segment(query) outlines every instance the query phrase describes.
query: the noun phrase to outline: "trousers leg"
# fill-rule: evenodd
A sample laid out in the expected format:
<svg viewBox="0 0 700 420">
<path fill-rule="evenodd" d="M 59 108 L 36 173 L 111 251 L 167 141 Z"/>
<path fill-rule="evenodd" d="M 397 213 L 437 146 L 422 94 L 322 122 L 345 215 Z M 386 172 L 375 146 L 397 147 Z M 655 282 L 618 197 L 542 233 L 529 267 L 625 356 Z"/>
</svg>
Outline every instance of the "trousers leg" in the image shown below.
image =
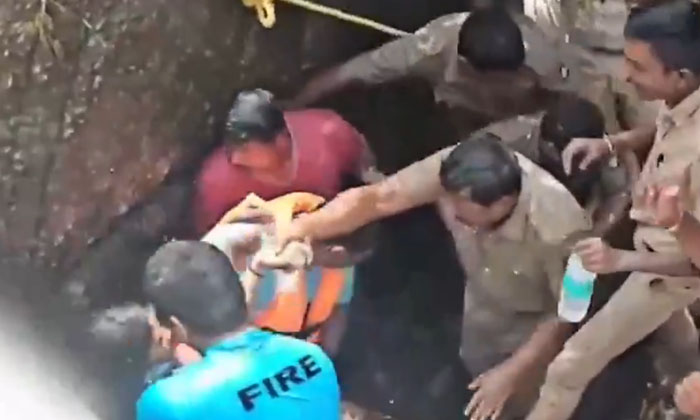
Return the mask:
<svg viewBox="0 0 700 420">
<path fill-rule="evenodd" d="M 676 311 L 682 309 L 695 300 L 700 290 L 700 278 L 664 278 L 657 275 L 636 272 L 631 274 L 619 290 L 614 294 L 606 305 L 566 342 L 564 348 L 549 366 L 545 382 L 540 392 L 540 398 L 527 418 L 529 420 L 565 420 L 571 417 L 579 402 L 582 394 L 590 381 L 614 358 L 658 328 Z"/>
</svg>

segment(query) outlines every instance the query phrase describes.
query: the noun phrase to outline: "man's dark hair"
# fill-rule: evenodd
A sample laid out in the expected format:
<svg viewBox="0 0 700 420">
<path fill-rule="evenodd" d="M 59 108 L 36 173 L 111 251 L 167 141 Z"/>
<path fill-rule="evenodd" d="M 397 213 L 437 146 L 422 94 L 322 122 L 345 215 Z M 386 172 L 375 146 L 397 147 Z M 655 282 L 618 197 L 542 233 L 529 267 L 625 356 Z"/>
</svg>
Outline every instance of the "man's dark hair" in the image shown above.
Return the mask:
<svg viewBox="0 0 700 420">
<path fill-rule="evenodd" d="M 499 137 L 490 133 L 478 133 L 458 145 L 442 163 L 440 171 L 440 180 L 444 189 L 451 193 L 464 194 L 471 201 L 483 206 L 489 206 L 504 197 L 520 193 L 522 184 L 521 176 L 522 172 L 515 155 L 505 147 Z"/>
<path fill-rule="evenodd" d="M 273 96 L 270 92 L 260 89 L 240 91 L 227 117 L 225 129 L 225 141 L 230 147 L 244 144 L 252 139 L 268 142 L 274 141 L 276 135 L 286 127 L 283 113 L 273 102 Z"/>
<path fill-rule="evenodd" d="M 186 326 L 201 335 L 214 336 L 234 331 L 243 325 L 247 318 L 245 295 L 237 274 L 228 258 L 220 251 L 207 243 L 196 241 L 175 241 L 162 246 L 148 261 L 144 279 L 144 288 L 147 299 L 154 305 L 158 319 L 167 322 L 171 317 L 175 317 Z"/>
<path fill-rule="evenodd" d="M 601 111 L 596 105 L 589 101 L 572 94 L 562 94 L 550 105 L 546 109 L 540 125 L 540 132 L 543 139 L 552 143 L 560 153 L 562 152 L 573 138 L 601 138 L 605 132 L 605 121 Z"/>
<path fill-rule="evenodd" d="M 540 165 L 564 185 L 572 194 L 580 204 L 584 204 L 589 198 L 593 188 L 600 175 L 600 164 L 594 163 L 585 170 L 581 171 L 578 167 L 581 157 L 575 157 L 573 167 L 573 172 L 570 176 L 565 173 L 561 159 L 561 154 L 573 138 L 601 138 L 605 132 L 605 120 L 599 108 L 590 101 L 571 94 L 561 94 L 558 99 L 547 108 L 540 125 L 541 141 L 554 145 L 552 152 L 557 158 L 543 154 L 540 160 Z"/>
<path fill-rule="evenodd" d="M 480 71 L 514 71 L 521 67 L 525 60 L 525 48 L 521 30 L 513 19 L 506 11 L 499 8 L 490 8 L 471 12 L 461 27 L 459 36 L 458 53 L 469 61 L 474 68 Z"/>
<path fill-rule="evenodd" d="M 687 0 L 675 0 L 666 2 L 650 7 L 633 9 L 629 16 L 624 32 L 625 38 L 642 41 L 650 44 L 655 54 L 668 70 L 678 71 L 686 68 L 696 74 L 700 74 L 700 6 Z"/>
<path fill-rule="evenodd" d="M 100 349 L 101 353 L 112 357 L 142 359 L 146 359 L 151 342 L 151 328 L 149 324 L 149 309 L 145 306 L 133 303 L 129 303 L 119 306 L 115 306 L 100 312 L 94 316 L 89 328 L 89 332 L 94 342 Z"/>
</svg>

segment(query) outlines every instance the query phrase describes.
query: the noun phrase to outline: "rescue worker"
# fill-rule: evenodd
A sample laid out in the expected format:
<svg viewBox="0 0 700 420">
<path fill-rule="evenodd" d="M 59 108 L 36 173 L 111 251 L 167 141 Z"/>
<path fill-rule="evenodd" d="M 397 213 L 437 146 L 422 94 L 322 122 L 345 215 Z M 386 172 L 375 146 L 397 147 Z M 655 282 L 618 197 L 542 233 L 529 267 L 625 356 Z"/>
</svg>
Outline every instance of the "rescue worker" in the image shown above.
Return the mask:
<svg viewBox="0 0 700 420">
<path fill-rule="evenodd" d="M 239 418 L 264 419 L 280 418 L 301 420 L 311 418 L 340 419 L 340 399 L 338 383 L 332 363 L 320 348 L 310 343 L 260 330 L 249 324 L 243 288 L 235 271 L 225 255 L 209 244 L 194 241 L 166 243 L 148 262 L 144 282 L 146 296 L 153 306 L 156 314 L 155 336 L 168 335 L 172 345 L 183 343 L 202 352 L 202 358 L 173 372 L 172 376 L 157 381 L 144 392 L 137 405 L 137 420 L 198 419 L 235 419 Z M 247 274 L 254 276 L 263 267 L 251 267 Z"/>
<path fill-rule="evenodd" d="M 587 269 L 599 273 L 634 271 L 604 307 L 568 341 L 564 349 L 551 364 L 539 402 L 528 418 L 532 420 L 563 420 L 569 418 L 588 382 L 600 372 L 610 360 L 664 324 L 657 336 L 674 355 L 668 359 L 688 366 L 697 356 L 697 332 L 685 308 L 700 297 L 700 281 L 688 258 L 682 254 L 677 239 L 669 232 L 656 225 L 643 205 L 643 196 L 633 199 L 631 217 L 639 222 L 635 235 L 635 252 L 613 249 L 600 239 L 593 238 L 578 244 L 576 250 L 581 256 Z M 648 151 L 636 190 L 677 177 L 692 163 L 700 157 L 700 49 L 700 15 L 697 5 L 685 0 L 677 0 L 631 13 L 625 29 L 627 78 L 646 100 L 663 99 L 665 103 L 654 127 L 642 127 L 604 139 L 575 139 L 562 154 L 565 166 L 570 169 L 572 157 L 581 155 L 580 168 L 586 168 L 591 162 L 630 150 L 643 154 Z M 692 213 L 697 216 L 699 207 L 693 202 Z"/>
<path fill-rule="evenodd" d="M 572 95 L 562 95 L 542 112 L 513 118 L 492 124 L 483 130 L 498 136 L 512 149 L 522 154 L 546 170 L 565 186 L 588 211 L 592 218 L 594 225 L 593 232 L 601 236 L 605 235 L 625 217 L 630 201 L 630 189 L 639 172 L 638 164 L 633 153 L 625 153 L 615 166 L 603 164 L 592 165 L 584 170 L 575 169 L 571 175 L 565 173 L 561 157 L 561 153 L 573 138 L 601 138 L 605 132 L 605 121 L 601 112 L 591 101 Z"/>
<path fill-rule="evenodd" d="M 313 78 L 292 102 L 299 106 L 305 106 L 343 88 L 356 83 L 374 85 L 407 76 L 416 76 L 426 79 L 433 87 L 435 100 L 448 107 L 452 122 L 460 136 L 464 136 L 492 122 L 517 115 L 532 113 L 542 109 L 555 91 L 575 92 L 591 100 L 604 110 L 607 132 L 614 132 L 638 119 L 636 103 L 631 103 L 629 97 L 620 97 L 611 91 L 612 85 L 609 77 L 596 73 L 594 65 L 585 51 L 568 43 L 564 37 L 545 33 L 528 18 L 517 14 L 510 15 L 499 9 L 487 9 L 441 16 L 413 34 L 394 40 L 373 51 L 364 53 Z"/>
<path fill-rule="evenodd" d="M 460 261 L 470 280 L 466 284 L 461 355 L 466 368 L 475 378 L 470 387 L 474 394 L 467 411 L 474 420 L 490 417 L 516 418 L 525 414 L 534 400 L 545 368 L 572 330 L 572 326 L 556 320 L 556 304 L 569 244 L 573 236 L 591 227 L 589 218 L 570 193 L 550 175 L 523 156 L 509 151 L 495 135 L 480 132 L 455 147 L 450 147 L 408 167 L 379 183 L 346 191 L 318 211 L 299 217 L 291 226 L 289 238 L 311 238 L 318 240 L 349 232 L 367 223 L 423 205 L 435 203 L 454 240 Z"/>
<path fill-rule="evenodd" d="M 698 176 L 698 162 L 696 162 L 678 179 L 673 181 L 647 187 L 645 195 L 645 211 L 650 214 L 654 224 L 664 228 L 673 233 L 683 251 L 690 259 L 696 267 L 700 267 L 700 222 L 692 213 L 692 209 L 697 199 L 697 193 L 700 187 Z M 700 416 L 700 372 L 696 371 L 686 377 L 676 385 L 674 399 L 677 407 L 682 413 L 695 418 Z"/>
<path fill-rule="evenodd" d="M 224 145 L 217 149 L 206 159 L 198 176 L 194 205 L 197 232 L 203 235 L 230 209 L 242 201 L 251 192 L 266 200 L 296 191 L 306 191 L 329 199 L 350 185 L 356 185 L 362 181 L 375 179 L 378 174 L 374 168 L 374 159 L 362 135 L 333 111 L 312 109 L 286 112 L 281 111 L 272 101 L 272 95 L 264 90 L 242 91 L 238 96 L 228 116 L 224 137 Z"/>
</svg>

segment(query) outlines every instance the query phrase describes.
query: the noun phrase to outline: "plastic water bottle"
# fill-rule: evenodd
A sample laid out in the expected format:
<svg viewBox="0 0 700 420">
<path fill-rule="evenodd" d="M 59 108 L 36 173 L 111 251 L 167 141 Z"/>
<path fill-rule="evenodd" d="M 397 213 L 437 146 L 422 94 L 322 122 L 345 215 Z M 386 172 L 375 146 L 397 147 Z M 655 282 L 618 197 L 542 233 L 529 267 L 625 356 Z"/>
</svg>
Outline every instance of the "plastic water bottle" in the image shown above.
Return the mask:
<svg viewBox="0 0 700 420">
<path fill-rule="evenodd" d="M 593 292 L 596 274 L 588 271 L 583 267 L 581 259 L 578 255 L 572 254 L 569 258 L 563 280 L 558 308 L 558 314 L 561 319 L 570 322 L 579 322 L 584 318 L 588 311 L 590 305 Z"/>
</svg>

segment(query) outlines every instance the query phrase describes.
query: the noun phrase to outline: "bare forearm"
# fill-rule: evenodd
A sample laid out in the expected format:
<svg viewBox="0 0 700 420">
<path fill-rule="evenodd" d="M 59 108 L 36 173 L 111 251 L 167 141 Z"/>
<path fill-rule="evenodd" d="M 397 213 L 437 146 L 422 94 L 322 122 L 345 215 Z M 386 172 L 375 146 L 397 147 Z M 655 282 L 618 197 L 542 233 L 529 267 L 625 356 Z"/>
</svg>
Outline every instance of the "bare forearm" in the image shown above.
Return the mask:
<svg viewBox="0 0 700 420">
<path fill-rule="evenodd" d="M 651 125 L 646 126 L 642 126 L 629 131 L 624 132 L 611 136 L 611 140 L 616 150 L 620 153 L 628 151 L 639 153 L 649 149 L 653 142 L 656 131 L 655 126 Z"/>
<path fill-rule="evenodd" d="M 295 106 L 305 106 L 316 102 L 331 94 L 340 90 L 358 81 L 344 74 L 348 72 L 342 72 L 342 65 L 327 70 L 314 78 L 299 92 L 294 101 Z"/>
<path fill-rule="evenodd" d="M 384 216 L 379 210 L 376 205 L 379 198 L 375 192 L 376 186 L 368 186 L 344 191 L 318 211 L 301 216 L 294 222 L 304 234 L 314 240 L 323 240 L 350 233 L 367 224 Z"/>
<path fill-rule="evenodd" d="M 693 267 L 688 257 L 680 254 L 668 254 L 647 252 L 627 251 L 622 251 L 619 270 L 617 271 L 638 271 L 671 276 L 684 276 L 693 275 L 694 271 Z"/>
<path fill-rule="evenodd" d="M 512 368 L 517 370 L 521 375 L 528 375 L 535 371 L 545 367 L 554 359 L 561 349 L 566 341 L 573 331 L 573 324 L 566 323 L 562 322 L 555 318 L 552 318 L 540 323 L 527 342 L 526 342 L 506 361 Z"/>
<path fill-rule="evenodd" d="M 696 267 L 700 267 L 700 222 L 690 214 L 685 213 L 677 232 L 676 236 L 684 252 L 691 261 Z"/>
</svg>

